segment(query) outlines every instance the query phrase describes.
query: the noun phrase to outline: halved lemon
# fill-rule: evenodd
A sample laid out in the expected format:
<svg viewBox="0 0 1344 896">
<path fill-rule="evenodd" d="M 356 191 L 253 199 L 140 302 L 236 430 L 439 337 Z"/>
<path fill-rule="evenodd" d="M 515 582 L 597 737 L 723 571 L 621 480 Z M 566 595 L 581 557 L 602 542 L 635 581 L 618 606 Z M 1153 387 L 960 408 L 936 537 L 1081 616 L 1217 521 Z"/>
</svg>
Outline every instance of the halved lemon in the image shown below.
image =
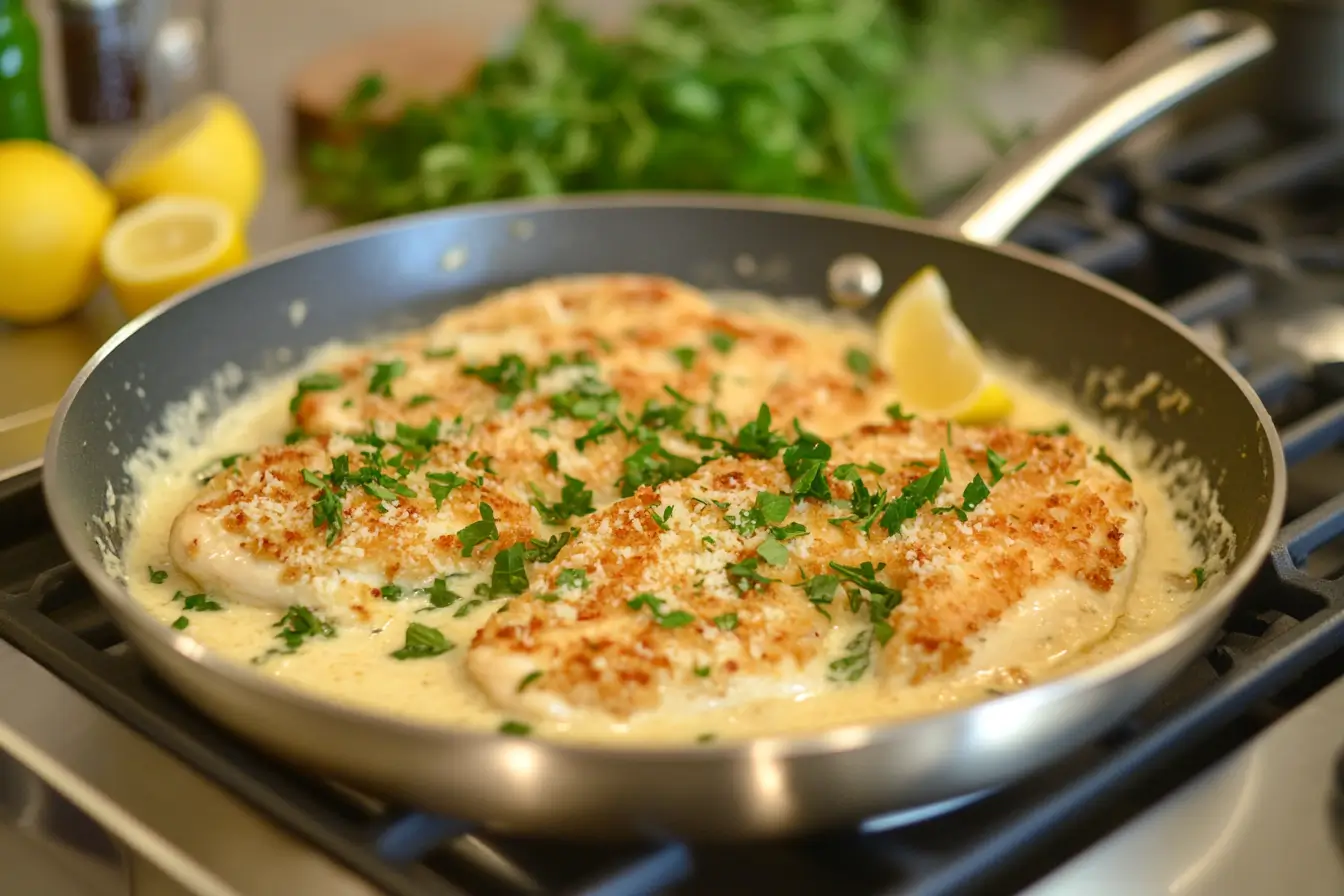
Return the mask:
<svg viewBox="0 0 1344 896">
<path fill-rule="evenodd" d="M 122 309 L 132 317 L 181 291 L 243 263 L 249 257 L 243 231 L 233 210 L 218 200 L 202 197 L 169 196 L 151 200 L 120 216 L 106 234 L 101 247 L 102 269 Z"/>
<path fill-rule="evenodd" d="M 256 132 L 240 108 L 228 97 L 209 93 L 183 107 L 138 138 L 112 163 L 106 182 L 124 208 L 164 195 L 187 195 L 212 197 L 228 205 L 243 223 L 249 220 L 260 196 L 263 179 L 263 158 Z"/>
<path fill-rule="evenodd" d="M 878 328 L 878 361 L 892 374 L 905 408 L 928 415 L 945 416 L 964 423 L 985 423 L 1005 419 L 1014 406 L 1008 392 L 989 375 L 981 348 L 953 310 L 947 285 L 935 267 L 923 267 L 895 293 L 880 317 Z"/>
</svg>

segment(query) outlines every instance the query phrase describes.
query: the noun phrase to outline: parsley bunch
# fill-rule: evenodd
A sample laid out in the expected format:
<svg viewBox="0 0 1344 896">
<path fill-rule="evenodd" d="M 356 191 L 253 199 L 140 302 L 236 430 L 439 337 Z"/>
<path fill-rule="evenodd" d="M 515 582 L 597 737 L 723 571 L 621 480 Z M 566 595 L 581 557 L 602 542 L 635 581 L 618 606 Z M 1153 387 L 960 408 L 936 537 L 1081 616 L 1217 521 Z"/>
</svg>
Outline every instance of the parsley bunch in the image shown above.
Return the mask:
<svg viewBox="0 0 1344 896">
<path fill-rule="evenodd" d="M 948 69 L 962 71 L 988 48 L 1016 47 L 1033 34 L 1017 25 L 1033 22 L 1041 0 L 1001 0 L 993 5 L 963 0 L 685 0 L 650 4 L 620 37 L 607 37 L 565 13 L 556 0 L 541 0 L 510 51 L 484 61 L 464 88 L 434 101 L 413 103 L 386 125 L 369 120 L 369 107 L 385 90 L 378 74 L 368 75 L 354 87 L 340 120 L 347 132 L 312 147 L 308 160 L 308 197 L 349 221 L 369 220 L 466 202 L 521 196 L 631 189 L 686 189 L 813 197 L 909 212 L 916 210 L 897 172 L 897 134 L 917 106 L 931 107 Z M 952 58 L 953 66 L 934 65 L 933 56 Z"/>
</svg>

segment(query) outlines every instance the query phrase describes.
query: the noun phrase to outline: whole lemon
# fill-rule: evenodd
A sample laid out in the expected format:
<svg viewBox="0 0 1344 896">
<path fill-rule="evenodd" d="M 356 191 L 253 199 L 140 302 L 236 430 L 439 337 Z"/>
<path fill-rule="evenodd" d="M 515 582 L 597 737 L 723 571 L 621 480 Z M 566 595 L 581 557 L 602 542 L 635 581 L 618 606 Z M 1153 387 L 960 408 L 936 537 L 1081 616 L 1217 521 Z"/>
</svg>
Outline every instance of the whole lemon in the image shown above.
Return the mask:
<svg viewBox="0 0 1344 896">
<path fill-rule="evenodd" d="M 153 198 L 168 195 L 209 197 L 226 204 L 245 225 L 259 201 L 264 179 L 263 157 L 258 137 L 242 110 L 229 98 L 219 94 L 206 94 L 192 101 L 141 135 L 114 161 L 107 175 L 108 184 L 124 208 L 134 206 Z"/>
<path fill-rule="evenodd" d="M 78 159 L 48 143 L 26 140 L 0 141 L 0 319 L 23 324 L 39 324 L 59 319 L 81 306 L 99 285 L 99 250 L 102 238 L 113 220 L 116 205 L 113 196 Z"/>
</svg>

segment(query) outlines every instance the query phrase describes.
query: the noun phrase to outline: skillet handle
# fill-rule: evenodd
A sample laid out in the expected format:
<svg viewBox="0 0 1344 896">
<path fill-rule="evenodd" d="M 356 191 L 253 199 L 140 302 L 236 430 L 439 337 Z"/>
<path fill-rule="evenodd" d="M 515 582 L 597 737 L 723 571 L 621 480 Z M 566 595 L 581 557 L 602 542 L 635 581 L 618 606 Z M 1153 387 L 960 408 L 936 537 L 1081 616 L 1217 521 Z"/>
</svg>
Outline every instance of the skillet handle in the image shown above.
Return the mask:
<svg viewBox="0 0 1344 896">
<path fill-rule="evenodd" d="M 1081 96 L 998 163 L 941 217 L 942 222 L 972 241 L 990 245 L 1000 242 L 1058 183 L 1085 160 L 1201 90 L 1266 54 L 1274 45 L 1274 36 L 1266 25 L 1250 14 L 1223 10 L 1204 10 L 1185 15 L 1138 41 L 1105 64 Z"/>
</svg>

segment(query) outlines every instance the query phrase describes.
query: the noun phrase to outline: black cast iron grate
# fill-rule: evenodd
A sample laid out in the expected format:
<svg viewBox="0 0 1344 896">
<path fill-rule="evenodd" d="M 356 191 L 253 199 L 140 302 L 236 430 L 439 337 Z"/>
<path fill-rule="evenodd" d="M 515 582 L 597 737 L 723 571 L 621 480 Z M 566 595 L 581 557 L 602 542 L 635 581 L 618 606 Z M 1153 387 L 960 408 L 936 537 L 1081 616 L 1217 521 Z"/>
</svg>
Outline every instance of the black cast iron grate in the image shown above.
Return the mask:
<svg viewBox="0 0 1344 896">
<path fill-rule="evenodd" d="M 1304 571 L 1344 529 L 1344 494 L 1292 513 L 1272 557 L 1208 654 L 1117 731 L 1045 772 L 949 813 L 884 831 L 881 818 L 863 828 L 784 842 L 708 847 L 663 843 L 619 847 L 512 838 L 472 831 L 467 824 L 376 803 L 272 761 L 207 721 L 159 683 L 129 649 L 63 553 L 43 509 L 36 473 L 0 485 L 0 634 L 122 720 L 388 892 L 402 896 L 467 893 L 512 894 L 551 892 L 622 896 L 653 892 L 744 893 L 1009 892 L 1042 875 L 1224 754 L 1294 703 L 1344 672 L 1344 588 L 1331 568 L 1324 577 Z M 1237 119 L 1184 141 L 1136 172 L 1101 166 L 1072 180 L 1016 233 L 1015 240 L 1075 262 L 1153 296 L 1181 319 L 1222 340 L 1279 419 L 1287 456 L 1294 465 L 1333 456 L 1344 439 L 1344 394 L 1327 361 L 1258 350 L 1245 333 L 1262 328 L 1254 314 L 1303 286 L 1302 270 L 1331 264 L 1330 240 L 1344 257 L 1344 139 L 1328 135 L 1308 144 L 1276 147 L 1254 121 Z M 1315 186 L 1326 184 L 1338 195 L 1314 196 Z"/>
</svg>

